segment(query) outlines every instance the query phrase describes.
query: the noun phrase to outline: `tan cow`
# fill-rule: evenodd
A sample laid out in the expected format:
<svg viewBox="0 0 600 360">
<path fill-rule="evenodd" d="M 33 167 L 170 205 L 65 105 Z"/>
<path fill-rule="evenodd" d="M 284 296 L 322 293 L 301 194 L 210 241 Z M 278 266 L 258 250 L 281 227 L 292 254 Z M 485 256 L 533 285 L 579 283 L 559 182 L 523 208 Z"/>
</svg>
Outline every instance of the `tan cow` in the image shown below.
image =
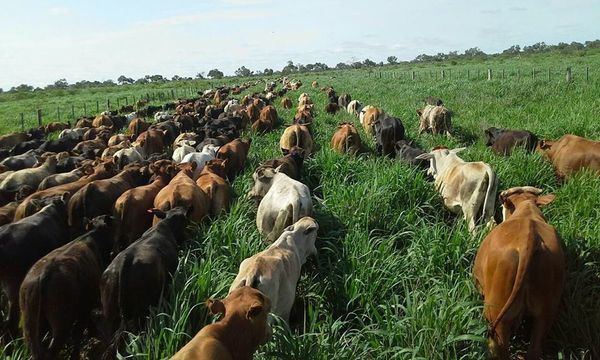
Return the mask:
<svg viewBox="0 0 600 360">
<path fill-rule="evenodd" d="M 204 327 L 182 348 L 173 356 L 170 360 L 219 360 L 252 359 L 254 353 L 259 346 L 267 341 L 269 334 L 269 328 L 267 324 L 267 316 L 271 308 L 271 300 L 258 290 L 245 286 L 230 293 L 224 300 L 207 300 L 207 306 L 212 314 L 222 314 L 223 318 L 219 321 Z"/>
<path fill-rule="evenodd" d="M 363 127 L 366 134 L 373 136 L 375 135 L 375 130 L 374 126 L 375 122 L 383 120 L 385 117 L 385 113 L 383 109 L 371 106 L 366 106 L 361 110 L 360 117 L 360 121 Z"/>
<path fill-rule="evenodd" d="M 588 168 L 600 176 L 600 141 L 589 140 L 575 135 L 564 135 L 558 141 L 541 140 L 538 144 L 537 150 L 543 154 L 545 158 L 551 161 L 555 169 L 558 176 L 562 178 L 567 177 L 580 170 Z"/>
<path fill-rule="evenodd" d="M 539 208 L 553 201 L 554 195 L 539 196 L 543 190 L 531 187 L 518 187 L 506 190 L 500 194 L 504 212 L 504 221 L 492 230 L 482 242 L 476 257 L 473 271 L 478 288 L 484 298 L 484 315 L 491 325 L 489 333 L 489 349 L 492 357 L 508 358 L 508 349 L 512 331 L 516 329 L 524 315 L 532 315 L 533 325 L 527 359 L 541 359 L 543 341 L 557 314 L 566 275 L 565 257 L 560 240 L 554 227 L 548 224 Z"/>
<path fill-rule="evenodd" d="M 203 168 L 196 182 L 196 183 L 208 197 L 210 201 L 210 212 L 211 216 L 215 217 L 228 210 L 231 202 L 231 195 L 232 191 L 231 186 L 225 179 L 227 178 L 226 164 L 229 160 L 214 159 L 207 162 Z"/>
<path fill-rule="evenodd" d="M 357 100 L 351 100 L 347 106 L 347 112 L 356 116 L 359 116 L 360 112 L 361 112 L 363 107 L 361 103 Z"/>
<path fill-rule="evenodd" d="M 278 239 L 265 250 L 246 259 L 241 263 L 238 274 L 230 287 L 230 294 L 237 289 L 246 286 L 251 286 L 263 292 L 272 302 L 272 313 L 280 317 L 285 321 L 289 321 L 290 312 L 295 299 L 296 286 L 300 276 L 301 268 L 309 256 L 318 254 L 315 243 L 319 226 L 312 217 L 303 217 L 285 229 Z"/>
<path fill-rule="evenodd" d="M 446 134 L 449 138 L 451 135 L 451 114 L 449 110 L 442 105 L 439 106 L 427 105 L 422 109 L 417 109 L 417 113 L 420 119 L 419 130 L 420 134 L 427 131 L 431 131 L 434 134 Z"/>
<path fill-rule="evenodd" d="M 458 215 L 462 212 L 470 231 L 474 231 L 477 222 L 485 223 L 493 219 L 495 204 L 495 196 L 497 189 L 497 180 L 495 174 L 489 165 L 483 162 L 466 162 L 455 154 L 466 148 L 459 148 L 451 150 L 444 148 L 435 148 L 431 152 L 417 156 L 416 159 L 430 160 L 430 167 L 427 173 L 434 176 L 436 187 L 440 193 L 447 208 Z"/>
<path fill-rule="evenodd" d="M 55 173 L 56 171 L 57 157 L 54 155 L 48 157 L 42 165 L 38 167 L 19 170 L 12 173 L 5 178 L 0 185 L 0 190 L 5 192 L 12 193 L 17 192 L 22 186 L 27 185 L 34 189 L 37 189 L 40 183 L 47 177 Z"/>
<path fill-rule="evenodd" d="M 292 106 L 292 100 L 287 97 L 283 97 L 281 101 L 281 107 L 283 107 L 285 109 L 290 109 Z"/>
<path fill-rule="evenodd" d="M 288 153 L 295 146 L 304 149 L 304 158 L 306 159 L 313 151 L 313 142 L 312 137 L 309 130 L 307 126 L 295 124 L 287 127 L 284 131 L 280 140 L 280 149 L 284 155 Z"/>
<path fill-rule="evenodd" d="M 338 125 L 338 127 L 331 140 L 331 146 L 336 152 L 343 153 L 347 153 L 356 154 L 362 149 L 362 145 L 360 137 L 356 128 L 353 124 L 347 122 L 343 122 Z"/>
</svg>

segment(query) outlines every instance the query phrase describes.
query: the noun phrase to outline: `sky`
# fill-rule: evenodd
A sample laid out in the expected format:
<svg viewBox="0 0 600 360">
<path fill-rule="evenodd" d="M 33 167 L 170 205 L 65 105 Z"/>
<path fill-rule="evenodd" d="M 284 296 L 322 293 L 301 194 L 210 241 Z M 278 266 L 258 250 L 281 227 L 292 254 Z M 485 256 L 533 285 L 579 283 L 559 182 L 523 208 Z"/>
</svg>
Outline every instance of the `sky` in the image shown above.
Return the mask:
<svg viewBox="0 0 600 360">
<path fill-rule="evenodd" d="M 600 38 L 600 0 L 507 0 L 499 1 L 477 0 L 430 1 L 352 0 L 170 0 L 121 1 L 55 0 L 0 0 L 0 88 L 6 89 L 23 83 L 42 87 L 62 78 L 72 83 L 82 80 L 114 80 L 121 75 L 137 78 L 152 74 L 190 76 L 217 68 L 230 75 L 243 64 L 251 70 L 280 69 L 290 60 L 301 64 L 322 62 L 334 67 L 338 62 L 362 61 L 367 58 L 379 62 L 392 55 L 401 60 L 410 60 L 422 53 L 433 54 L 478 47 L 487 53 L 498 52 L 515 44 L 528 45 L 541 41 L 551 44 L 576 41 L 582 42 Z"/>
</svg>

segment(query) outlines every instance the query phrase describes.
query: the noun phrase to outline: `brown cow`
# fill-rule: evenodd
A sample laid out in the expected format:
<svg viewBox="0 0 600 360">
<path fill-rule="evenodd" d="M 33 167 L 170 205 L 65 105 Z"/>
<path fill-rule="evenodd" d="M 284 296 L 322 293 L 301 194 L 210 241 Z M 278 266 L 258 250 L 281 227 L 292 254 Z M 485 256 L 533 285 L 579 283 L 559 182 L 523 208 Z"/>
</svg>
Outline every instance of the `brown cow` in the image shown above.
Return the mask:
<svg viewBox="0 0 600 360">
<path fill-rule="evenodd" d="M 93 119 L 85 117 L 83 117 L 79 119 L 78 120 L 76 123 L 75 128 L 88 128 L 92 127 Z"/>
<path fill-rule="evenodd" d="M 281 107 L 285 108 L 283 109 L 288 109 L 292 108 L 293 105 L 291 99 L 287 97 L 283 97 L 281 101 Z"/>
<path fill-rule="evenodd" d="M 556 141 L 542 140 L 538 142 L 537 150 L 543 154 L 545 158 L 551 161 L 559 178 L 565 178 L 582 169 L 590 169 L 600 176 L 600 141 L 589 140 L 575 135 L 565 135 Z"/>
<path fill-rule="evenodd" d="M 275 169 L 279 168 L 278 172 L 284 173 L 294 180 L 300 180 L 300 176 L 303 163 L 304 159 L 304 150 L 297 147 L 293 147 L 285 156 L 275 159 L 268 160 L 262 163 L 255 171 L 255 173 L 258 173 L 260 169 L 269 168 Z"/>
<path fill-rule="evenodd" d="M 92 122 L 92 127 L 97 127 L 95 128 L 102 126 L 112 127 L 113 126 L 113 122 L 109 116 L 105 115 L 97 115 Z"/>
<path fill-rule="evenodd" d="M 312 137 L 309 130 L 307 126 L 295 124 L 287 127 L 284 131 L 280 139 L 280 149 L 284 155 L 288 153 L 292 148 L 296 146 L 304 150 L 304 154 L 305 160 L 313 151 L 313 142 Z"/>
<path fill-rule="evenodd" d="M 88 232 L 80 237 L 54 250 L 36 262 L 27 273 L 20 288 L 20 304 L 24 335 L 34 359 L 56 358 L 71 335 L 73 347 L 71 353 L 71 359 L 78 359 L 83 330 L 92 328 L 91 313 L 99 298 L 99 284 L 102 273 L 109 261 L 113 226 L 111 216 L 102 216 L 94 219 L 89 223 Z M 43 342 L 46 331 L 50 332 L 51 342 Z M 45 344 L 52 344 L 46 348 Z"/>
<path fill-rule="evenodd" d="M 237 138 L 219 148 L 216 158 L 226 160 L 228 160 L 226 165 L 227 173 L 227 178 L 231 183 L 235 179 L 236 175 L 243 171 L 251 143 L 251 139 L 245 139 Z"/>
<path fill-rule="evenodd" d="M 344 122 L 339 124 L 336 131 L 333 136 L 331 140 L 331 146 L 334 151 L 341 153 L 348 153 L 355 154 L 362 150 L 362 146 L 361 139 L 355 126 L 352 123 Z"/>
<path fill-rule="evenodd" d="M 141 185 L 147 182 L 149 175 L 149 171 L 146 166 L 134 165 L 127 165 L 124 170 L 112 178 L 93 181 L 85 185 L 71 196 L 68 206 L 68 222 L 72 235 L 80 235 L 84 230 L 84 218 L 92 219 L 94 217 L 111 213 L 113 205 L 118 197 L 127 190 Z"/>
<path fill-rule="evenodd" d="M 247 106 L 245 111 L 249 118 L 251 123 L 253 123 L 257 121 L 259 119 L 260 115 L 260 111 L 257 106 L 253 105 L 255 104 L 251 104 Z"/>
<path fill-rule="evenodd" d="M 225 179 L 227 177 L 226 170 L 226 164 L 229 160 L 214 159 L 207 162 L 203 168 L 196 182 L 196 183 L 208 197 L 210 201 L 210 212 L 211 216 L 215 217 L 228 210 L 231 202 L 231 187 Z"/>
<path fill-rule="evenodd" d="M 316 80 L 312 82 L 311 86 L 313 89 L 317 89 L 319 86 L 318 82 Z"/>
<path fill-rule="evenodd" d="M 142 148 L 144 157 L 148 157 L 155 153 L 162 153 L 167 145 L 166 141 L 166 137 L 168 134 L 168 130 L 147 130 L 138 136 L 135 143 L 136 143 Z"/>
<path fill-rule="evenodd" d="M 210 206 L 210 201 L 207 196 L 197 185 L 192 178 L 194 171 L 198 165 L 194 162 L 190 163 L 183 163 L 178 165 L 179 172 L 173 178 L 156 196 L 154 202 L 154 207 L 165 212 L 176 207 L 182 207 L 186 209 L 191 221 L 200 222 L 209 214 Z M 153 220 L 153 225 L 159 224 L 160 220 L 156 215 Z"/>
<path fill-rule="evenodd" d="M 72 194 L 91 181 L 105 179 L 110 177 L 116 174 L 116 166 L 112 161 L 101 162 L 94 167 L 94 171 L 91 175 L 82 177 L 76 181 L 57 186 L 44 190 L 36 192 L 24 199 L 24 200 L 16 209 L 14 221 L 17 221 L 35 213 L 39 210 L 39 206 L 36 204 L 41 200 L 63 194 L 65 194 L 67 202 Z"/>
<path fill-rule="evenodd" d="M 431 131 L 434 134 L 446 134 L 449 138 L 451 135 L 451 112 L 442 105 L 438 106 L 426 105 L 425 108 L 416 110 L 417 114 L 420 118 L 419 131 L 420 134 L 427 131 Z"/>
<path fill-rule="evenodd" d="M 267 132 L 273 129 L 277 125 L 278 121 L 278 115 L 276 109 L 272 105 L 268 105 L 263 108 L 260 113 L 259 119 L 252 124 L 252 130 L 256 132 Z"/>
<path fill-rule="evenodd" d="M 132 137 L 125 134 L 117 134 L 110 137 L 107 144 L 109 147 L 117 145 L 121 143 L 129 140 L 133 141 Z"/>
<path fill-rule="evenodd" d="M 177 169 L 171 161 L 167 160 L 159 160 L 149 166 L 154 179 L 150 184 L 137 187 L 125 191 L 116 201 L 113 208 L 113 215 L 118 221 L 115 236 L 113 255 L 115 255 L 141 236 L 146 230 L 152 226 L 152 222 L 153 216 L 146 211 L 153 207 L 154 200 L 161 189 L 165 187 L 176 174 Z"/>
<path fill-rule="evenodd" d="M 233 291 L 224 300 L 208 300 L 207 305 L 211 313 L 224 315 L 223 319 L 215 323 L 206 326 L 191 340 L 173 356 L 170 360 L 188 360 L 211 359 L 229 360 L 238 359 L 252 359 L 257 347 L 266 342 L 269 336 L 269 328 L 267 324 L 267 316 L 271 308 L 271 301 L 260 291 L 249 286 L 244 286 Z"/>
<path fill-rule="evenodd" d="M 375 135 L 375 130 L 374 126 L 375 122 L 383 120 L 385 117 L 385 113 L 383 109 L 376 107 L 370 106 L 366 106 L 361 110 L 361 114 L 359 115 L 360 121 L 363 127 L 366 134 L 373 136 Z"/>
<path fill-rule="evenodd" d="M 136 138 L 142 133 L 146 131 L 147 131 L 150 126 L 151 125 L 143 120 L 144 119 L 139 118 L 135 118 L 129 123 L 128 128 L 128 135 L 132 135 Z"/>
<path fill-rule="evenodd" d="M 67 129 L 68 129 L 72 126 L 69 122 L 65 123 L 55 122 L 51 122 L 44 126 L 44 130 L 46 134 L 53 133 L 51 132 L 61 131 Z"/>
<path fill-rule="evenodd" d="M 533 317 L 533 326 L 527 359 L 541 359 L 543 341 L 556 316 L 566 275 L 565 260 L 561 242 L 554 227 L 548 224 L 539 208 L 552 202 L 556 196 L 552 195 L 539 196 L 543 190 L 530 187 L 520 187 L 507 190 L 499 195 L 503 204 L 504 222 L 494 228 L 482 242 L 476 257 L 473 271 L 478 288 L 484 298 L 484 315 L 491 324 L 489 347 L 492 357 L 508 358 L 508 349 L 512 331 L 518 327 L 525 313 Z"/>
<path fill-rule="evenodd" d="M 0 207 L 0 226 L 3 225 L 10 223 L 13 221 L 15 212 L 19 204 L 18 202 L 14 201 L 4 206 Z"/>
</svg>

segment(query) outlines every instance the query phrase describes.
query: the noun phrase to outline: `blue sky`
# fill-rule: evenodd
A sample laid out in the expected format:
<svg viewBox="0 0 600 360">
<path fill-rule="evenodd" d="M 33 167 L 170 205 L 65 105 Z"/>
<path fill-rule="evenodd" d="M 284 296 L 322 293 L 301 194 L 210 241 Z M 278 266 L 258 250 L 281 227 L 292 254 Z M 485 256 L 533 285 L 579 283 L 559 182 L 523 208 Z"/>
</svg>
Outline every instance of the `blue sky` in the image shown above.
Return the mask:
<svg viewBox="0 0 600 360">
<path fill-rule="evenodd" d="M 115 79 L 122 74 L 136 78 L 149 74 L 191 76 L 216 67 L 229 74 L 243 64 L 252 70 L 268 68 L 281 69 L 289 59 L 299 63 L 325 62 L 330 65 L 368 58 L 382 62 L 391 54 L 408 61 L 421 53 L 432 54 L 465 49 L 476 46 L 487 52 L 498 52 L 514 44 L 527 45 L 542 41 L 550 43 L 593 40 L 600 38 L 600 0 L 471 1 L 465 0 L 444 1 L 336 0 L 225 0 L 169 1 L 147 0 L 143 2 L 122 0 L 87 1 L 65 0 L 46 1 L 20 0 L 0 0 L 0 88 L 6 89 L 22 83 L 42 86 L 64 77 L 71 83 L 84 79 L 91 80 Z"/>
</svg>

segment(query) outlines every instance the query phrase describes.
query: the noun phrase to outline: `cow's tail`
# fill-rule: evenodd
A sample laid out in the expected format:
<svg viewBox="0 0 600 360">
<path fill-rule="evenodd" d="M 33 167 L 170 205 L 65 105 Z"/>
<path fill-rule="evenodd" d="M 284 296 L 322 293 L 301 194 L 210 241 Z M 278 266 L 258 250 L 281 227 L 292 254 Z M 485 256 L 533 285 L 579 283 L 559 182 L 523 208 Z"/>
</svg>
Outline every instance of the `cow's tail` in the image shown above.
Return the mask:
<svg viewBox="0 0 600 360">
<path fill-rule="evenodd" d="M 113 209 L 113 215 L 117 222 L 117 227 L 115 232 L 114 241 L 114 248 L 113 253 L 115 256 L 126 247 L 127 239 L 127 235 L 129 232 L 129 225 L 127 222 L 127 217 L 124 216 L 124 214 L 131 214 L 131 210 L 129 208 L 130 201 L 124 201 L 116 205 Z"/>
<path fill-rule="evenodd" d="M 41 325 L 44 321 L 42 318 L 42 303 L 44 295 L 44 290 L 49 269 L 52 265 L 51 264 L 43 269 L 37 280 L 38 280 L 36 285 L 28 289 L 27 304 L 21 302 L 22 320 L 23 331 L 25 339 L 28 341 L 31 347 L 32 356 L 35 358 L 42 358 L 45 351 L 43 347 L 43 341 L 44 335 L 41 330 Z"/>
<path fill-rule="evenodd" d="M 296 141 L 295 146 L 300 147 L 301 147 L 300 138 L 301 134 L 300 133 L 300 126 L 296 126 L 294 129 L 294 132 Z"/>
<path fill-rule="evenodd" d="M 495 208 L 495 203 L 497 188 L 497 179 L 495 174 L 492 169 L 488 166 L 486 166 L 486 174 L 488 178 L 488 184 L 486 193 L 482 209 L 481 219 L 482 223 L 494 218 Z"/>
<path fill-rule="evenodd" d="M 511 293 L 509 297 L 490 327 L 488 336 L 495 337 L 496 334 L 495 329 L 507 312 L 510 309 L 521 290 L 530 265 L 531 260 L 534 254 L 536 245 L 536 236 L 533 228 L 533 224 L 530 223 L 528 228 L 524 235 L 526 238 L 526 242 L 524 247 L 519 250 L 519 257 L 515 279 Z"/>
</svg>

